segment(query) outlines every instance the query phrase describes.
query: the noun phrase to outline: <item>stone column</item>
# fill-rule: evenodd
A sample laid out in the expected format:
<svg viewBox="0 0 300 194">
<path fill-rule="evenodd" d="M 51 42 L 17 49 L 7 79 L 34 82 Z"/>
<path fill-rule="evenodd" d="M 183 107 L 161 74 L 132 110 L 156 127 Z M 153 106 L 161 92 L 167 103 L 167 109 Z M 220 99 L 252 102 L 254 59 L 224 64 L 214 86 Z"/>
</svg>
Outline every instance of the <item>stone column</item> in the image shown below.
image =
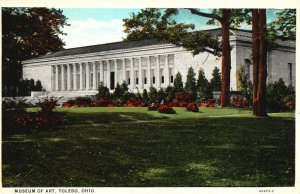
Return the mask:
<svg viewBox="0 0 300 194">
<path fill-rule="evenodd" d="M 156 58 L 156 74 L 155 78 L 156 76 L 155 80 L 157 89 L 161 88 L 160 87 L 160 83 L 161 85 L 160 80 L 161 80 L 160 75 L 160 68 L 159 59 L 159 55 L 157 55 Z"/>
<path fill-rule="evenodd" d="M 96 81 L 97 77 L 96 64 L 95 60 L 93 63 L 92 61 L 93 69 L 93 85 L 92 89 L 95 90 L 97 89 L 96 83 L 98 83 Z"/>
<path fill-rule="evenodd" d="M 71 64 L 73 65 L 73 91 L 77 90 L 77 74 L 76 67 L 76 63 Z"/>
<path fill-rule="evenodd" d="M 88 61 L 86 64 L 85 62 L 86 66 L 86 90 L 90 90 L 90 65 Z"/>
<path fill-rule="evenodd" d="M 111 90 L 110 85 L 110 74 L 111 72 L 110 67 L 109 60 L 105 61 L 107 62 L 107 86 L 109 89 L 110 90 Z"/>
<path fill-rule="evenodd" d="M 165 73 L 164 78 L 165 76 L 164 80 L 165 78 L 165 85 L 166 87 L 170 85 L 170 81 L 169 68 L 169 62 L 168 55 L 165 55 L 165 66 L 164 67 L 165 71 L 164 75 Z"/>
<path fill-rule="evenodd" d="M 152 86 L 151 73 L 151 64 L 150 57 L 151 56 L 147 57 L 147 79 L 148 87 L 150 88 Z"/>
<path fill-rule="evenodd" d="M 83 88 L 83 77 L 84 79 L 83 72 L 83 66 L 84 64 L 83 63 L 79 63 L 80 73 L 79 86 L 79 90 L 81 90 L 82 92 Z"/>
<path fill-rule="evenodd" d="M 126 82 L 126 68 L 125 59 L 122 59 L 122 71 L 123 77 L 123 81 Z"/>
<path fill-rule="evenodd" d="M 118 70 L 117 66 L 118 68 L 117 60 L 114 60 L 115 76 L 115 80 L 113 81 L 115 81 L 114 85 L 116 88 L 116 86 L 118 82 Z"/>
<path fill-rule="evenodd" d="M 142 62 L 142 57 L 139 57 L 139 68 L 138 72 L 139 78 L 138 77 L 139 82 L 138 86 L 139 84 L 139 89 L 143 89 L 143 77 Z"/>
<path fill-rule="evenodd" d="M 71 75 L 70 64 L 66 64 L 67 68 L 67 90 L 70 91 L 71 89 Z"/>
<path fill-rule="evenodd" d="M 104 85 L 104 74 L 103 61 L 100 61 L 100 82 L 102 82 Z M 101 83 L 99 83 L 99 84 L 100 84 Z"/>
<path fill-rule="evenodd" d="M 56 69 L 55 73 L 55 77 L 56 81 L 55 84 L 55 91 L 59 91 L 59 65 L 56 65 L 55 68 Z"/>
<path fill-rule="evenodd" d="M 61 67 L 61 90 L 64 91 L 66 90 L 65 83 L 65 77 L 66 75 L 64 69 L 64 63 Z"/>
<path fill-rule="evenodd" d="M 130 81 L 131 89 L 134 89 L 135 82 L 134 77 L 134 63 L 133 62 L 134 58 L 130 59 L 129 58 L 130 64 L 130 68 L 131 66 L 130 73 Z"/>
</svg>

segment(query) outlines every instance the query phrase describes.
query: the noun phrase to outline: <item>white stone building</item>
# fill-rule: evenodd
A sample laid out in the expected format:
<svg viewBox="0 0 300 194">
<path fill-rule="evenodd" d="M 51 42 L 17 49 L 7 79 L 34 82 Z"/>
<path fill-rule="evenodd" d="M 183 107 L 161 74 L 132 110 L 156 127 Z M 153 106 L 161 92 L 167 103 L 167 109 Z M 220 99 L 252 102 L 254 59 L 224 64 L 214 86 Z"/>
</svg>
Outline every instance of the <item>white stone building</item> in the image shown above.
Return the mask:
<svg viewBox="0 0 300 194">
<path fill-rule="evenodd" d="M 151 39 L 147 40 L 118 42 L 76 48 L 66 49 L 29 60 L 23 62 L 23 79 L 29 79 L 40 80 L 45 90 L 54 96 L 73 96 L 92 95 L 97 93 L 97 87 L 101 81 L 106 86 L 113 90 L 117 83 L 122 83 L 124 80 L 128 85 L 130 90 L 134 92 L 141 91 L 152 86 L 158 88 L 165 88 L 173 83 L 174 78 L 177 72 L 181 73 L 185 82 L 188 67 L 193 67 L 197 75 L 200 68 L 204 71 L 208 81 L 212 76 L 212 70 L 216 67 L 221 68 L 221 59 L 209 53 L 201 53 L 195 56 L 181 47 L 161 41 Z M 288 84 L 295 85 L 295 41 L 287 41 L 278 44 L 273 48 L 268 50 L 268 75 L 267 82 L 277 81 L 280 77 Z M 251 32 L 243 30 L 231 30 L 230 39 L 231 49 L 231 90 L 236 90 L 236 71 L 241 64 L 245 65 L 247 71 L 252 79 L 252 66 L 249 62 L 252 44 L 251 39 Z M 220 29 L 207 30 L 207 32 L 220 36 Z"/>
</svg>

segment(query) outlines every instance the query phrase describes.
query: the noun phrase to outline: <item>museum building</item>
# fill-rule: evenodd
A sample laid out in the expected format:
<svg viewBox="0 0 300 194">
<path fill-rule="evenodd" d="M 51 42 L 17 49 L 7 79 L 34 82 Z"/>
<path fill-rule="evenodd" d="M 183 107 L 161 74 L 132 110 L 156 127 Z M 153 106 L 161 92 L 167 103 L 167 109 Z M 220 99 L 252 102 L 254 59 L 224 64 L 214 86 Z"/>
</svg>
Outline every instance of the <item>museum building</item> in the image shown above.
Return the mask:
<svg viewBox="0 0 300 194">
<path fill-rule="evenodd" d="M 197 76 L 199 69 L 203 70 L 208 80 L 212 78 L 212 72 L 215 67 L 221 68 L 221 58 L 213 55 L 207 52 L 200 53 L 194 56 L 191 52 L 184 49 L 184 48 L 167 42 L 154 39 L 147 39 L 135 41 L 125 41 L 96 45 L 66 49 L 28 60 L 23 61 L 23 79 L 29 79 L 40 80 L 48 95 L 53 96 L 76 96 L 93 95 L 97 93 L 97 89 L 100 82 L 102 83 L 113 91 L 117 83 L 126 82 L 130 90 L 135 92 L 154 87 L 158 89 L 172 85 L 176 74 L 180 72 L 185 83 L 188 68 L 192 66 Z M 268 49 L 267 57 L 268 73 L 267 82 L 273 82 L 281 78 L 288 84 L 295 85 L 295 41 L 283 41 Z M 252 80 L 252 65 L 250 62 L 252 47 L 251 31 L 243 30 L 230 30 L 231 58 L 231 78 L 230 89 L 233 91 L 237 90 L 236 70 L 243 64 L 247 73 Z M 205 32 L 221 37 L 221 29 L 205 30 Z"/>
</svg>

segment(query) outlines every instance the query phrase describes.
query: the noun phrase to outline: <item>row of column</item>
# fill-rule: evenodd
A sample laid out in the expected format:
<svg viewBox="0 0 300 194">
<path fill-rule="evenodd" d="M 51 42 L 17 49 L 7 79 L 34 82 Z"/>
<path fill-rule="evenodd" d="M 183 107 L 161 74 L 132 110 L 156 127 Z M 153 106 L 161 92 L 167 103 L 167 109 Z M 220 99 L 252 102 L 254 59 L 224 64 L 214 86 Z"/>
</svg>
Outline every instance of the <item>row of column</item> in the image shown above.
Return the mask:
<svg viewBox="0 0 300 194">
<path fill-rule="evenodd" d="M 91 62 L 74 63 L 66 64 L 52 65 L 52 91 L 77 91 L 96 90 L 98 86 L 99 82 L 104 82 L 104 77 L 106 77 L 106 84 L 105 84 L 108 88 L 112 89 L 115 88 L 110 86 L 116 86 L 118 82 L 118 77 L 119 77 L 128 84 L 129 79 L 130 81 L 129 88 L 134 89 L 138 86 L 139 89 L 143 89 L 144 84 L 143 75 L 142 60 L 143 56 L 138 58 L 115 59 L 113 60 L 104 60 Z M 161 55 L 155 57 L 156 63 L 154 79 L 155 79 L 155 87 L 160 89 L 161 85 L 161 71 L 159 58 Z M 169 60 L 168 55 L 164 55 L 164 78 L 165 76 L 164 82 L 167 87 L 170 83 L 170 79 Z M 149 88 L 152 86 L 151 73 L 151 67 L 150 56 L 145 58 L 147 62 L 146 73 L 147 84 Z M 138 85 L 136 85 L 134 78 L 134 59 L 138 59 Z M 130 70 L 130 76 L 126 78 L 126 66 L 125 59 L 129 60 Z M 122 75 L 118 75 L 118 65 L 117 60 L 122 60 Z M 111 83 L 111 72 L 114 72 L 114 81 L 113 85 Z M 113 61 L 114 71 L 111 71 L 110 61 Z M 104 66 L 106 63 L 106 76 L 104 76 Z M 101 65 L 98 72 L 97 70 L 97 62 Z"/>
</svg>

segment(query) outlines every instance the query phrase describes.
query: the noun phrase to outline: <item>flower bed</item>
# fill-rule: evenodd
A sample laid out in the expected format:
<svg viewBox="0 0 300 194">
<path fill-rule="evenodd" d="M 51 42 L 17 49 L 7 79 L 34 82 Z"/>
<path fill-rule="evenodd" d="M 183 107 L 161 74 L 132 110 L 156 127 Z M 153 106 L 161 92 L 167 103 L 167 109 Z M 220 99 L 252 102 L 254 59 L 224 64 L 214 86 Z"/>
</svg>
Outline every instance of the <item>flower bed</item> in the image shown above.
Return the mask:
<svg viewBox="0 0 300 194">
<path fill-rule="evenodd" d="M 166 114 L 175 114 L 176 113 L 174 109 L 171 107 L 167 105 L 163 105 L 165 104 L 159 106 L 161 107 L 158 108 L 158 112 Z"/>
<path fill-rule="evenodd" d="M 157 111 L 159 109 L 160 105 L 159 103 L 152 103 L 149 107 L 148 105 L 148 110 L 151 111 Z"/>
<path fill-rule="evenodd" d="M 199 112 L 199 109 L 196 103 L 189 103 L 188 105 L 187 103 L 186 109 L 187 111 L 192 112 Z"/>
<path fill-rule="evenodd" d="M 240 98 L 234 97 L 232 100 L 232 106 L 238 108 L 249 108 L 249 100 L 246 98 Z"/>
<path fill-rule="evenodd" d="M 200 107 L 206 107 L 204 108 L 212 107 L 216 107 L 216 99 L 210 99 L 206 101 L 201 103 Z"/>
</svg>

